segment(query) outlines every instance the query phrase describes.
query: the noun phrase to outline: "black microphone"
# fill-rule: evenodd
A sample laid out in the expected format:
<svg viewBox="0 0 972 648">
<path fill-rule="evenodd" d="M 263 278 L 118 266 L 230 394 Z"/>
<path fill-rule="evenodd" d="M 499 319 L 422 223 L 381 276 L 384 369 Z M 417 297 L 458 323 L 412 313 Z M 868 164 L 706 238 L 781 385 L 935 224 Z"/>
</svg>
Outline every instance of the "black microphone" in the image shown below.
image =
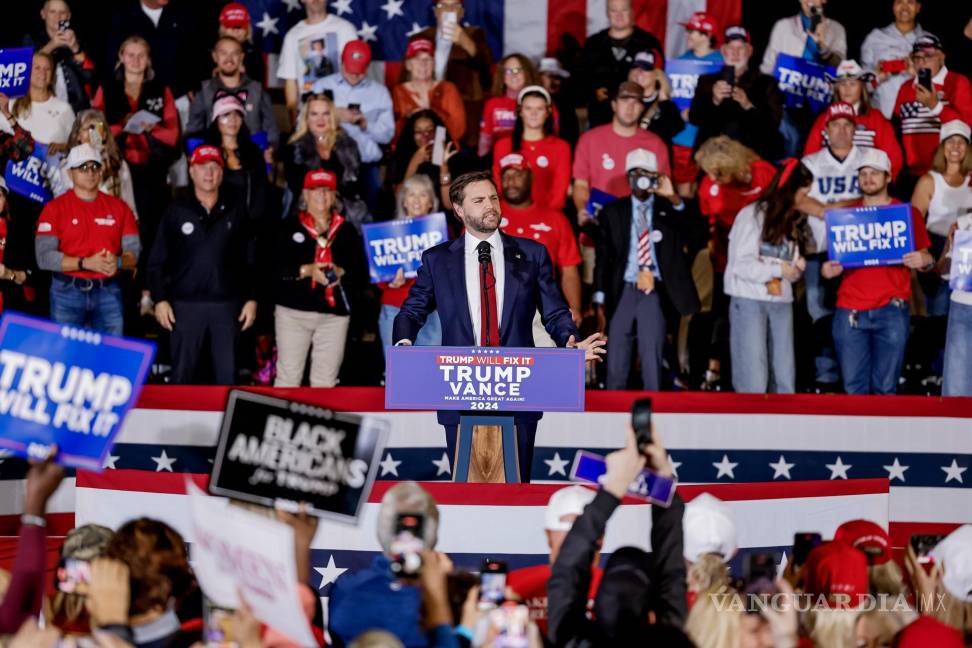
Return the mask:
<svg viewBox="0 0 972 648">
<path fill-rule="evenodd" d="M 477 246 L 478 256 L 479 262 L 484 266 L 491 263 L 491 248 L 489 242 L 483 241 Z"/>
</svg>

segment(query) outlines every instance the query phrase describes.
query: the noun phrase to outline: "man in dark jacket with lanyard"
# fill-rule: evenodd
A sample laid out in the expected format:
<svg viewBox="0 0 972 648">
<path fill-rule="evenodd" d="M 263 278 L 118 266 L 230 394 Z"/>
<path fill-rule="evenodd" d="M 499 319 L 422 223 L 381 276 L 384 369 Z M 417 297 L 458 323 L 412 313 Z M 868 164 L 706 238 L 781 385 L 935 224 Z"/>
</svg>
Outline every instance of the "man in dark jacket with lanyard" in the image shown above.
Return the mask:
<svg viewBox="0 0 972 648">
<path fill-rule="evenodd" d="M 236 380 L 236 344 L 239 334 L 252 326 L 256 318 L 256 279 L 254 275 L 254 239 L 244 203 L 231 201 L 219 192 L 223 174 L 223 162 L 220 151 L 215 146 L 203 145 L 195 149 L 190 160 L 190 174 L 194 188 L 193 196 L 173 202 L 163 216 L 148 262 L 149 284 L 155 306 L 155 317 L 161 326 L 172 333 L 171 340 L 173 368 L 171 382 L 178 384 L 192 383 L 204 343 L 208 340 L 216 384 L 234 384 Z"/>
<path fill-rule="evenodd" d="M 609 519 L 642 469 L 646 467 L 670 479 L 675 471 L 654 429 L 653 442 L 645 447 L 644 454 L 639 452 L 633 431 L 629 428 L 626 434 L 626 447 L 606 456 L 607 470 L 600 490 L 571 528 L 559 551 L 547 588 L 549 637 L 555 646 L 564 646 L 691 645 L 676 639 L 687 615 L 685 563 L 683 557 L 683 527 L 684 503 L 676 492 L 669 507 L 651 506 L 651 556 L 633 547 L 621 548 L 614 552 L 606 564 L 594 607 L 594 620 L 588 619 L 587 610 L 593 558 L 598 551 Z M 649 612 L 654 612 L 656 625 L 649 625 Z"/>
<path fill-rule="evenodd" d="M 646 149 L 635 149 L 627 154 L 625 166 L 632 194 L 604 206 L 598 217 L 600 233 L 596 255 L 594 303 L 596 307 L 599 332 L 607 331 L 610 342 L 607 363 L 607 389 L 626 389 L 631 362 L 632 349 L 636 337 L 642 370 L 643 390 L 655 391 L 661 390 L 663 350 L 668 329 L 677 326 L 680 315 L 689 315 L 699 311 L 700 305 L 683 242 L 685 238 L 682 234 L 698 215 L 674 190 L 671 178 L 658 173 L 657 157 Z"/>
</svg>

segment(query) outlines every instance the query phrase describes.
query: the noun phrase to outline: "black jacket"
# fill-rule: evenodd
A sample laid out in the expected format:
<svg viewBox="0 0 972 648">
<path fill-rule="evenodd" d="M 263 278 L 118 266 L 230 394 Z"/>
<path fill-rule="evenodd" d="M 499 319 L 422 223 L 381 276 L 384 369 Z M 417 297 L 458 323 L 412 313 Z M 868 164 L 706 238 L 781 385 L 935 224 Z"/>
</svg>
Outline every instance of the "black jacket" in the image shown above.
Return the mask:
<svg viewBox="0 0 972 648">
<path fill-rule="evenodd" d="M 208 34 L 202 35 L 199 30 L 200 25 L 208 26 L 206 10 L 197 6 L 192 8 L 186 0 L 173 0 L 164 7 L 158 25 L 154 25 L 142 9 L 138 0 L 131 0 L 110 17 L 110 27 L 105 44 L 107 48 L 101 68 L 101 75 L 104 82 L 110 82 L 119 59 L 119 47 L 126 38 L 133 35 L 139 35 L 147 40 L 151 48 L 151 59 L 155 77 L 161 84 L 170 87 L 174 97 L 178 98 L 190 91 L 196 90 L 203 79 L 209 78 L 213 65 L 207 48 L 211 42 Z"/>
<path fill-rule="evenodd" d="M 680 211 L 676 210 L 669 201 L 655 195 L 652 219 L 653 230 L 661 233 L 661 240 L 655 242 L 655 251 L 662 279 L 658 290 L 663 290 L 678 312 L 683 315 L 693 314 L 700 309 L 700 303 L 691 272 L 691 261 L 686 252 L 687 234 L 694 222 L 701 219 L 692 203 L 684 203 L 685 207 Z M 597 243 L 594 276 L 595 290 L 604 292 L 606 314 L 609 320 L 618 304 L 624 284 L 624 274 L 629 255 L 633 213 L 631 197 L 625 197 L 611 202 L 602 209 L 598 216 L 599 234 Z"/>
<path fill-rule="evenodd" d="M 191 196 L 173 201 L 163 214 L 148 262 L 148 281 L 153 301 L 232 302 L 240 303 L 256 298 L 257 290 L 255 271 L 255 243 L 252 223 L 242 202 L 231 200 L 223 193 L 209 214 L 192 193 Z"/>
<path fill-rule="evenodd" d="M 783 153 L 783 141 L 779 128 L 783 113 L 784 98 L 778 87 L 777 80 L 754 69 L 750 69 L 739 78 L 737 85 L 745 91 L 753 105 L 753 109 L 745 110 L 735 101 L 726 98 L 718 107 L 713 102 L 713 86 L 721 78 L 719 73 L 704 75 L 699 78 L 689 114 L 689 121 L 700 129 L 695 143 L 697 148 L 712 136 L 727 135 L 752 149 L 764 159 L 770 161 L 779 159 Z"/>
<path fill-rule="evenodd" d="M 345 271 L 339 286 L 334 292 L 335 306 L 330 306 L 326 300 L 324 288 L 320 286 L 312 287 L 310 279 L 299 279 L 300 265 L 314 262 L 317 244 L 295 215 L 288 218 L 280 227 L 277 234 L 274 256 L 274 276 L 277 281 L 272 294 L 276 304 L 297 310 L 345 315 L 349 315 L 360 292 L 368 282 L 368 269 L 361 237 L 351 222 L 346 222 L 338 229 L 331 246 L 333 263 Z"/>
<path fill-rule="evenodd" d="M 309 132 L 303 137 L 285 147 L 281 156 L 284 162 L 286 183 L 294 198 L 290 215 L 296 214 L 305 175 L 309 170 L 327 169 L 337 175 L 338 191 L 341 200 L 340 211 L 357 229 L 363 222 L 370 222 L 371 218 L 363 198 L 364 188 L 361 172 L 361 162 L 360 153 L 354 140 L 342 130 L 337 138 L 329 159 L 323 160 L 320 156 L 315 145 L 313 135 Z"/>
<path fill-rule="evenodd" d="M 590 126 L 593 127 L 610 122 L 612 118 L 610 101 L 597 101 L 595 95 L 598 88 L 605 87 L 612 97 L 621 82 L 626 81 L 635 54 L 644 51 L 653 50 L 659 57 L 663 56 L 664 50 L 658 38 L 636 26 L 631 36 L 623 40 L 616 40 L 609 37 L 607 29 L 590 36 L 585 42 L 577 73 L 580 86 L 580 96 L 590 98 L 589 111 Z"/>
<path fill-rule="evenodd" d="M 621 502 L 615 497 L 602 489 L 574 523 L 559 552 L 547 585 L 548 601 L 548 635 L 555 646 L 610 646 L 600 635 L 597 626 L 587 618 L 587 610 L 593 558 L 599 548 L 598 540 L 603 537 L 608 520 Z M 684 512 L 684 504 L 677 492 L 669 508 L 652 505 L 650 593 L 657 623 L 681 628 L 687 615 L 686 586 L 686 573 L 683 555 L 683 540 L 682 519 Z"/>
<path fill-rule="evenodd" d="M 83 65 L 74 59 L 74 55 L 67 46 L 56 48 L 51 53 L 55 66 L 55 79 L 57 69 L 60 69 L 64 76 L 67 94 L 67 100 L 75 114 L 90 107 L 90 100 L 86 86 L 92 85 L 95 80 L 95 69 L 84 69 Z M 37 52 L 47 45 L 51 40 L 44 27 L 43 27 L 24 38 L 23 45 L 33 47 Z"/>
</svg>

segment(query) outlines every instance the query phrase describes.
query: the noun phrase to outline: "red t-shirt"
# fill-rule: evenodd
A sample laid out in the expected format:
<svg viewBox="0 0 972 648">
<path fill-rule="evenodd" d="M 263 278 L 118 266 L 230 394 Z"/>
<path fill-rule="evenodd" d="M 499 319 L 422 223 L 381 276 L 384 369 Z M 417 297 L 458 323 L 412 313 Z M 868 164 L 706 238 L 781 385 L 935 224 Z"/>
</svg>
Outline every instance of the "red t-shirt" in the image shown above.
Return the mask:
<svg viewBox="0 0 972 648">
<path fill-rule="evenodd" d="M 571 171 L 571 153 L 569 145 L 563 140 L 553 135 L 549 135 L 538 141 L 522 141 L 520 153 L 530 165 L 532 174 L 532 198 L 535 203 L 557 210 L 563 209 L 566 201 Z M 500 162 L 503 157 L 512 152 L 512 137 L 505 137 L 495 143 L 493 153 L 493 171 L 497 185 L 501 187 Z"/>
<path fill-rule="evenodd" d="M 122 251 L 122 236 L 139 235 L 137 222 L 131 209 L 119 198 L 100 192 L 93 201 L 84 201 L 72 190 L 46 204 L 38 220 L 36 236 L 56 236 L 59 240 L 59 250 L 67 256 L 88 257 L 105 250 L 119 256 Z M 105 278 L 102 274 L 86 270 L 79 272 L 75 271 L 65 273 L 80 278 Z"/>
<path fill-rule="evenodd" d="M 591 189 L 596 189 L 616 197 L 629 196 L 630 190 L 625 169 L 626 155 L 635 148 L 643 148 L 655 154 L 659 172 L 670 177 L 671 173 L 668 149 L 663 140 L 653 133 L 639 128 L 633 136 L 625 137 L 616 134 L 610 123 L 589 130 L 580 137 L 577 146 L 573 166 L 572 178 L 585 181 Z"/>
<path fill-rule="evenodd" d="M 729 233 L 739 211 L 759 198 L 765 188 L 776 174 L 776 168 L 771 164 L 762 160 L 757 160 L 750 165 L 751 181 L 747 184 L 718 184 L 707 175 L 703 179 L 698 192 L 700 212 L 707 216 L 714 241 L 713 265 L 716 272 L 725 272 L 727 260 Z"/>
<path fill-rule="evenodd" d="M 525 209 L 517 209 L 503 202 L 500 229 L 508 235 L 531 239 L 544 245 L 550 256 L 555 269 L 577 265 L 582 261 L 573 231 L 562 212 L 544 207 L 536 203 Z"/>
<path fill-rule="evenodd" d="M 480 128 L 481 133 L 491 136 L 494 143 L 500 139 L 511 136 L 516 122 L 518 105 L 516 99 L 504 95 L 491 97 L 484 104 Z M 559 113 L 556 106 L 552 106 L 552 113 L 555 133 L 559 128 Z"/>
<path fill-rule="evenodd" d="M 843 271 L 837 297 L 837 307 L 853 310 L 870 310 L 885 307 L 892 299 L 897 298 L 907 301 L 911 298 L 911 270 L 903 265 L 849 268 Z M 930 242 L 921 213 L 915 207 L 911 207 L 914 245 L 916 251 L 930 247 Z M 901 204 L 898 200 L 892 199 L 890 204 Z M 850 206 L 862 206 L 862 201 Z"/>
<path fill-rule="evenodd" d="M 551 568 L 550 564 L 544 564 L 512 571 L 507 575 L 507 584 L 529 609 L 530 620 L 535 622 L 543 635 L 548 635 L 548 610 L 547 583 L 551 575 Z M 592 571 L 591 585 L 589 591 L 588 610 L 592 609 L 603 573 L 602 568 L 594 567 Z"/>
<path fill-rule="evenodd" d="M 382 291 L 380 301 L 381 305 L 389 305 L 400 309 L 408 295 L 411 287 L 415 284 L 415 279 L 407 279 L 401 287 L 397 288 L 391 288 L 388 283 L 379 283 L 378 286 Z"/>
</svg>

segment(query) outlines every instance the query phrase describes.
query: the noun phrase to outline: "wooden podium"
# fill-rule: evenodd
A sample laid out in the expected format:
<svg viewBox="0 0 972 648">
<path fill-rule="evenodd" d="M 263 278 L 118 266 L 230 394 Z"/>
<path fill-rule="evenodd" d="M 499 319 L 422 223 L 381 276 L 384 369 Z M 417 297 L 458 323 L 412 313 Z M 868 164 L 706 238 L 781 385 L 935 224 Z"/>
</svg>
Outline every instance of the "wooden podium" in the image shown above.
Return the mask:
<svg viewBox="0 0 972 648">
<path fill-rule="evenodd" d="M 454 469 L 453 473 L 455 482 L 483 483 L 519 483 L 519 469 L 516 431 L 513 416 L 486 416 L 470 414 L 461 416 L 456 449 L 456 456 L 452 458 Z"/>
</svg>

